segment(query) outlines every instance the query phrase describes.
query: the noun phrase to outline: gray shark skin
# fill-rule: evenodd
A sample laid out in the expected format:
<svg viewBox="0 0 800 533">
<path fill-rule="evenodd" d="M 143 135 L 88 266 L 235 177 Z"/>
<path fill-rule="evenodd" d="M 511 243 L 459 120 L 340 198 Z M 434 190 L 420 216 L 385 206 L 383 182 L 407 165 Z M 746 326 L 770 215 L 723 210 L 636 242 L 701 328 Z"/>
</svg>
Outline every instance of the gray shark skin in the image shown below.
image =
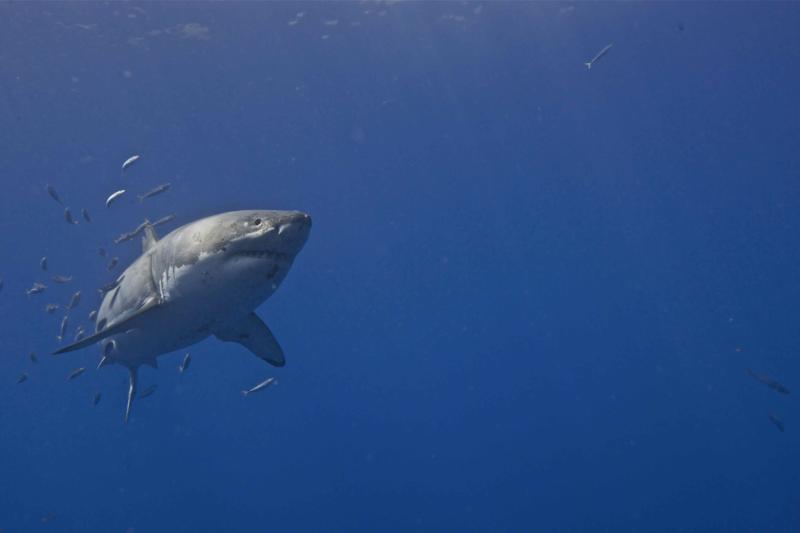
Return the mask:
<svg viewBox="0 0 800 533">
<path fill-rule="evenodd" d="M 287 274 L 295 258 L 307 240 L 312 220 L 307 214 L 295 211 L 269 211 L 249 210 L 223 213 L 184 225 L 158 240 L 151 225 L 145 228 L 142 254 L 118 278 L 119 284 L 105 294 L 97 315 L 95 334 L 54 352 L 60 354 L 100 343 L 103 356 L 99 366 L 118 364 L 129 368 L 130 382 L 125 419 L 127 423 L 136 393 L 137 370 L 143 363 L 157 368 L 156 357 L 190 346 L 212 335 L 223 341 L 239 343 L 260 358 L 275 366 L 283 366 L 285 361 L 282 349 L 268 327 L 253 311 L 273 294 Z"/>
</svg>

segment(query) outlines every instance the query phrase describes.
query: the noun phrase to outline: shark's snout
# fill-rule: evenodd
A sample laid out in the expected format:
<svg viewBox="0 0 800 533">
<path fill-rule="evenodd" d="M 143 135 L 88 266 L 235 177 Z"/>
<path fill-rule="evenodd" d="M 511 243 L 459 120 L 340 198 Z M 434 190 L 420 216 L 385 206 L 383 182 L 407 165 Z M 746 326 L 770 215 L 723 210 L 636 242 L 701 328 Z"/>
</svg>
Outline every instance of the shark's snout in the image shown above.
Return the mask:
<svg viewBox="0 0 800 533">
<path fill-rule="evenodd" d="M 305 240 L 309 234 L 312 223 L 311 218 L 308 214 L 300 212 L 293 212 L 285 218 L 279 221 L 277 225 L 278 235 L 293 238 L 301 237 Z"/>
<path fill-rule="evenodd" d="M 262 235 L 263 243 L 266 248 L 277 249 L 283 252 L 293 255 L 299 252 L 305 243 L 309 235 L 312 223 L 311 218 L 308 214 L 302 212 L 292 211 L 271 213 L 270 221 L 269 225 Z"/>
</svg>

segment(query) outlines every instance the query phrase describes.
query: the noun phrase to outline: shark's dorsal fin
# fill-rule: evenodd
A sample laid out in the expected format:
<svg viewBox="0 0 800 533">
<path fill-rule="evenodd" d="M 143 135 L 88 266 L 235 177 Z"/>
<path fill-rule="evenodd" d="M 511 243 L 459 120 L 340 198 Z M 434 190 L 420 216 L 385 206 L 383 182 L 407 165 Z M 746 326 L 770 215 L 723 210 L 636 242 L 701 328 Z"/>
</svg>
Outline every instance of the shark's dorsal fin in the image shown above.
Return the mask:
<svg viewBox="0 0 800 533">
<path fill-rule="evenodd" d="M 242 320 L 215 330 L 215 334 L 220 340 L 239 343 L 249 350 L 254 354 L 274 366 L 280 367 L 285 365 L 285 359 L 280 345 L 266 324 L 255 314 L 255 313 L 251 313 Z"/>
<path fill-rule="evenodd" d="M 54 352 L 53 355 L 58 355 L 80 349 L 96 343 L 103 339 L 129 329 L 134 329 L 136 326 L 136 319 L 146 313 L 150 312 L 161 305 L 161 299 L 155 296 L 151 296 L 137 309 L 133 312 L 129 313 L 120 320 L 106 325 L 94 334 L 79 341 L 62 348 Z M 100 327 L 101 323 L 97 325 Z"/>
<path fill-rule="evenodd" d="M 145 253 L 151 249 L 158 241 L 157 236 L 153 227 L 149 222 L 150 221 L 145 220 L 146 223 L 144 227 L 143 232 L 142 243 L 143 253 Z"/>
</svg>

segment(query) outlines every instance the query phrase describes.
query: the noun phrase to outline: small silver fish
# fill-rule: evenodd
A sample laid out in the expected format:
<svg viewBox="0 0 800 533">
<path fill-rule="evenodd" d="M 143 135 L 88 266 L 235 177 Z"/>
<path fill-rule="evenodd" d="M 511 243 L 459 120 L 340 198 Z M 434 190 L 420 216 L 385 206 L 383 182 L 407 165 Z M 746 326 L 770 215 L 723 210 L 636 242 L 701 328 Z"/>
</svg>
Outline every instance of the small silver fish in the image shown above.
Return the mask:
<svg viewBox="0 0 800 533">
<path fill-rule="evenodd" d="M 102 296 L 114 289 L 119 285 L 124 278 L 124 274 L 112 282 L 98 289 L 98 290 Z"/>
<path fill-rule="evenodd" d="M 134 233 L 123 233 L 118 237 L 114 240 L 114 244 L 120 244 L 124 242 L 126 242 L 132 239 L 136 236 Z"/>
<path fill-rule="evenodd" d="M 85 330 L 83 326 L 81 325 L 80 324 L 76 330 L 76 332 L 73 343 L 74 342 L 78 342 L 83 339 L 83 338 L 85 334 Z"/>
<path fill-rule="evenodd" d="M 68 283 L 72 281 L 73 280 L 73 276 L 55 275 L 50 278 L 55 282 L 61 284 Z"/>
<path fill-rule="evenodd" d="M 185 372 L 189 367 L 191 363 L 191 357 L 190 353 L 187 352 L 182 362 L 179 366 L 179 371 L 181 374 Z"/>
<path fill-rule="evenodd" d="M 91 222 L 91 219 L 89 214 L 86 208 L 83 208 L 81 211 L 83 217 L 86 222 Z"/>
<path fill-rule="evenodd" d="M 766 385 L 772 389 L 782 394 L 789 394 L 790 390 L 778 382 L 768 376 L 764 375 L 760 375 L 756 373 L 751 369 L 747 368 L 747 373 L 756 380 Z"/>
<path fill-rule="evenodd" d="M 67 381 L 72 380 L 76 378 L 86 371 L 85 367 L 80 367 L 75 369 L 67 376 Z"/>
<path fill-rule="evenodd" d="M 262 390 L 274 383 L 277 383 L 275 377 L 270 377 L 248 390 L 242 390 L 242 393 L 245 397 L 251 394 Z"/>
<path fill-rule="evenodd" d="M 589 61 L 584 63 L 588 70 L 590 70 L 595 62 L 596 62 L 609 52 L 609 50 L 613 47 L 613 43 L 607 45 L 601 50 Z"/>
<path fill-rule="evenodd" d="M 18 378 L 16 382 L 18 384 L 20 384 L 24 382 L 28 379 L 28 374 L 23 372 Z"/>
<path fill-rule="evenodd" d="M 57 338 L 60 343 L 63 339 L 68 325 L 68 315 L 65 315 L 62 319 L 60 326 L 59 334 Z"/>
<path fill-rule="evenodd" d="M 106 251 L 103 247 L 99 247 L 98 250 L 98 252 L 101 257 L 105 257 L 107 256 L 107 252 Z"/>
<path fill-rule="evenodd" d="M 160 219 L 159 219 L 151 224 L 154 228 L 158 226 L 169 222 L 176 218 L 176 215 L 173 213 L 165 216 Z"/>
<path fill-rule="evenodd" d="M 100 402 L 101 398 L 101 393 L 95 393 L 95 394 L 92 400 L 92 405 L 95 406 Z"/>
<path fill-rule="evenodd" d="M 46 289 L 46 285 L 43 284 L 39 282 L 35 282 L 30 289 L 29 289 L 25 292 L 29 295 L 32 295 L 41 293 Z"/>
<path fill-rule="evenodd" d="M 145 221 L 138 225 L 135 229 L 130 232 L 124 233 L 114 240 L 114 243 L 117 244 L 128 241 L 132 239 L 138 235 L 144 230 L 146 226 L 150 225 L 149 220 L 145 219 Z"/>
<path fill-rule="evenodd" d="M 145 389 L 139 394 L 139 398 L 145 398 L 151 395 L 156 391 L 157 387 L 157 385 L 151 385 Z"/>
<path fill-rule="evenodd" d="M 146 219 L 141 223 L 134 229 L 132 233 L 134 234 L 138 234 L 142 232 L 148 225 L 153 225 L 148 221 L 150 220 Z"/>
<path fill-rule="evenodd" d="M 32 351 L 30 352 L 29 353 L 29 359 L 34 363 L 38 363 L 38 358 L 36 353 Z"/>
<path fill-rule="evenodd" d="M 64 205 L 55 189 L 50 185 L 46 185 L 46 190 L 49 196 L 63 206 Z"/>
<path fill-rule="evenodd" d="M 110 271 L 114 269 L 118 263 L 120 258 L 116 257 L 112 257 L 108 264 L 107 265 L 107 270 Z"/>
<path fill-rule="evenodd" d="M 67 310 L 70 310 L 75 308 L 79 304 L 81 296 L 81 291 L 76 291 L 72 296 L 67 306 Z"/>
<path fill-rule="evenodd" d="M 78 221 L 74 220 L 70 211 L 69 207 L 66 207 L 64 213 L 64 217 L 67 223 L 74 225 L 78 225 Z"/>
<path fill-rule="evenodd" d="M 782 432 L 786 431 L 785 430 L 784 424 L 777 416 L 773 414 L 768 414 L 769 418 L 778 429 Z"/>
<path fill-rule="evenodd" d="M 161 194 L 169 190 L 171 186 L 170 182 L 159 185 L 151 190 L 141 195 L 137 195 L 140 203 L 145 199 Z"/>
<path fill-rule="evenodd" d="M 112 203 L 126 192 L 124 188 L 113 193 L 107 198 L 106 203 L 106 207 L 110 207 Z"/>
<path fill-rule="evenodd" d="M 59 308 L 59 304 L 49 303 L 45 306 L 45 310 L 48 314 L 52 314 Z"/>
<path fill-rule="evenodd" d="M 46 271 L 47 269 L 47 257 L 45 256 L 40 259 L 40 267 L 41 269 Z"/>
<path fill-rule="evenodd" d="M 91 310 L 88 316 L 89 320 L 93 322 L 96 320 L 97 314 L 97 310 Z"/>
<path fill-rule="evenodd" d="M 122 170 L 123 172 L 141 157 L 141 156 L 137 154 L 130 157 L 123 162 L 122 166 Z"/>
</svg>

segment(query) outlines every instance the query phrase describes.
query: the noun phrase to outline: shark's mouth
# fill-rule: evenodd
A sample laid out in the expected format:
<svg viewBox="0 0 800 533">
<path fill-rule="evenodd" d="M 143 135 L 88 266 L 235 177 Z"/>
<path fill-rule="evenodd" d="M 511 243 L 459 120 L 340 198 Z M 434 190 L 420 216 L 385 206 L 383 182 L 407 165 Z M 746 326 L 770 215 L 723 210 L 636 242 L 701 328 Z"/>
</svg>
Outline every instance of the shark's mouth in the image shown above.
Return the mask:
<svg viewBox="0 0 800 533">
<path fill-rule="evenodd" d="M 281 261 L 291 261 L 291 256 L 289 254 L 267 250 L 247 250 L 238 252 L 234 255 L 238 256 L 271 259 Z"/>
</svg>

